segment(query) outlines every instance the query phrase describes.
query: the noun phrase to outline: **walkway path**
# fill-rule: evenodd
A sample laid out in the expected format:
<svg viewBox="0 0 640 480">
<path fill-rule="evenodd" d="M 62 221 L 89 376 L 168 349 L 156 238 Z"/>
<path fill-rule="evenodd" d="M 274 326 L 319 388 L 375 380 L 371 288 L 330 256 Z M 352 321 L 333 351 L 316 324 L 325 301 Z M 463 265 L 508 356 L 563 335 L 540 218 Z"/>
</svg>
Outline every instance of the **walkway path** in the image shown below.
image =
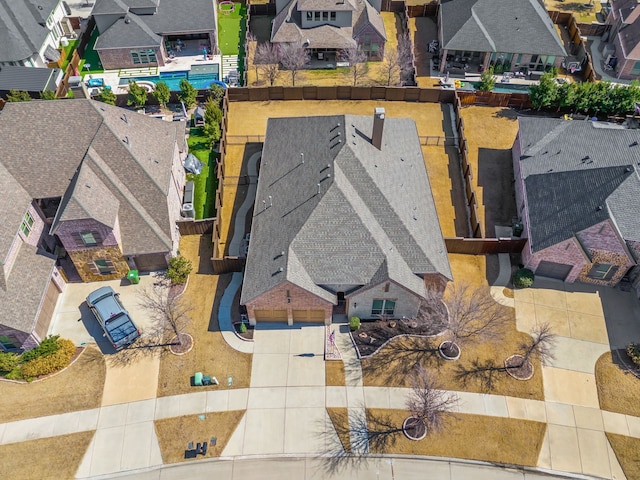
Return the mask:
<svg viewBox="0 0 640 480">
<path fill-rule="evenodd" d="M 257 183 L 250 183 L 245 196 L 243 202 L 235 215 L 233 235 L 229 245 L 229 255 L 242 257 L 246 255 L 243 249 L 245 234 L 245 229 L 247 214 L 254 205 L 257 188 Z M 261 157 L 261 152 L 255 152 L 249 159 L 247 163 L 248 173 L 249 178 L 257 178 L 258 171 L 257 166 L 258 161 Z"/>
<path fill-rule="evenodd" d="M 246 353 L 253 353 L 254 349 L 254 342 L 242 340 L 236 335 L 232 321 L 231 311 L 234 299 L 238 291 L 242 284 L 243 274 L 239 272 L 232 273 L 231 281 L 225 290 L 221 299 L 218 314 L 219 327 L 225 341 L 234 349 Z"/>
</svg>

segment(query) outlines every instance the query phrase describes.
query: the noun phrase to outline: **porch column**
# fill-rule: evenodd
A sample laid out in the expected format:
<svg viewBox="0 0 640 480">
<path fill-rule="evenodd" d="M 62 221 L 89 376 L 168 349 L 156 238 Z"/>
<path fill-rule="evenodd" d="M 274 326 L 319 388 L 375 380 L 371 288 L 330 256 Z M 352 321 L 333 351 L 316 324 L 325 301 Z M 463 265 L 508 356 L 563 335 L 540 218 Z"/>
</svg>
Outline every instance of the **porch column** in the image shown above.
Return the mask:
<svg viewBox="0 0 640 480">
<path fill-rule="evenodd" d="M 444 73 L 445 72 L 446 64 L 446 60 L 448 52 L 448 50 L 444 49 L 446 50 L 443 50 L 442 56 L 440 60 L 440 73 Z"/>
</svg>

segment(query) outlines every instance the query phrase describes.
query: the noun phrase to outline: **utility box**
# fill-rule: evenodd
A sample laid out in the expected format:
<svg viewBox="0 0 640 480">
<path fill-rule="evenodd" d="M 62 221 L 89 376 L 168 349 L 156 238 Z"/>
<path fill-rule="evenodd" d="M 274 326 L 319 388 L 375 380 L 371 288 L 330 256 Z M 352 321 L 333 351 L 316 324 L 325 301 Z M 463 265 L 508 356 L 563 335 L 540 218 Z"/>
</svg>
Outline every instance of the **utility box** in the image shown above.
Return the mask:
<svg viewBox="0 0 640 480">
<path fill-rule="evenodd" d="M 523 232 L 523 224 L 519 222 L 515 223 L 514 222 L 512 229 L 512 235 L 515 237 L 521 237 L 521 236 Z"/>
<path fill-rule="evenodd" d="M 185 186 L 184 193 L 183 204 L 193 204 L 194 202 L 194 182 L 192 181 L 188 181 Z"/>
<path fill-rule="evenodd" d="M 133 284 L 139 284 L 140 280 L 139 274 L 138 270 L 129 270 L 127 274 L 127 279 Z"/>
<path fill-rule="evenodd" d="M 184 217 L 188 218 L 195 219 L 195 211 L 192 203 L 185 203 L 182 207 L 181 215 Z"/>
</svg>

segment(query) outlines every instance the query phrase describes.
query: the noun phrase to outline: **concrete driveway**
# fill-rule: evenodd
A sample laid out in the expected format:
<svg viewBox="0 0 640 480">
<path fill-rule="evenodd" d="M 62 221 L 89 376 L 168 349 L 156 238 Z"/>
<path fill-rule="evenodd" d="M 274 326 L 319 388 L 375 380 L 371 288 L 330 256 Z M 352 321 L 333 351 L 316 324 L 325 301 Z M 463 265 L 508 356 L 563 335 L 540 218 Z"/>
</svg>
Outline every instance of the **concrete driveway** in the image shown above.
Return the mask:
<svg viewBox="0 0 640 480">
<path fill-rule="evenodd" d="M 69 283 L 59 298 L 48 333 L 72 340 L 77 345 L 96 342 L 105 356 L 107 370 L 102 402 L 103 406 L 140 401 L 155 398 L 157 393 L 159 362 L 159 355 L 155 351 L 136 347 L 136 343 L 120 352 L 116 353 L 112 346 L 106 338 L 102 329 L 87 305 L 85 299 L 88 294 L 103 286 L 111 286 L 120 296 L 121 301 L 144 336 L 146 331 L 150 331 L 153 325 L 152 319 L 139 305 L 140 294 L 143 289 L 150 286 L 157 280 L 153 274 L 141 276 L 140 284 L 132 285 L 126 280 L 117 280 L 87 283 Z"/>
</svg>

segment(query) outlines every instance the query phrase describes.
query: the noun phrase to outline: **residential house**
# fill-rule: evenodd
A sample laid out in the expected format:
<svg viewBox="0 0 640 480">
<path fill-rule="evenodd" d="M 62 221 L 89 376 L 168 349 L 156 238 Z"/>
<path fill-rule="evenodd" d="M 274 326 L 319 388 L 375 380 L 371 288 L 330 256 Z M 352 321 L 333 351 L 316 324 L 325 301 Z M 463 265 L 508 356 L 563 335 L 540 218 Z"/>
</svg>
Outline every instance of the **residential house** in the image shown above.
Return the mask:
<svg viewBox="0 0 640 480">
<path fill-rule="evenodd" d="M 4 313 L 0 318 L 0 343 L 4 349 L 30 349 L 45 337 L 58 294 L 64 287 L 64 277 L 87 282 L 125 277 L 130 268 L 144 271 L 166 269 L 168 257 L 176 252 L 179 238 L 175 223 L 179 217 L 185 177 L 182 162 L 186 153 L 183 125 L 155 119 L 116 107 L 84 99 L 7 103 L 0 117 L 0 134 L 6 154 L 0 160 L 0 301 Z"/>
<path fill-rule="evenodd" d="M 624 79 L 636 79 L 640 77 L 640 9 L 637 0 L 613 0 L 606 22 L 612 28 L 605 39 L 614 47 L 606 52 L 605 64 L 614 67 L 616 77 Z"/>
<path fill-rule="evenodd" d="M 517 207 L 528 241 L 522 253 L 522 263 L 539 275 L 571 282 L 576 281 L 601 285 L 615 285 L 628 274 L 628 279 L 637 282 L 638 270 L 637 261 L 640 256 L 640 182 L 640 131 L 602 122 L 568 121 L 557 119 L 520 117 L 518 134 L 513 147 L 513 158 Z"/>
<path fill-rule="evenodd" d="M 45 90 L 55 92 L 62 80 L 64 73 L 60 68 L 35 68 L 20 66 L 1 65 L 0 68 L 0 98 L 5 98 L 7 94 L 11 90 L 27 91 L 33 98 L 39 98 L 39 93 Z"/>
<path fill-rule="evenodd" d="M 60 57 L 60 53 L 57 49 L 60 44 L 60 38 L 73 33 L 73 29 L 68 18 L 66 18 L 62 0 L 0 0 L 0 65 L 24 66 L 33 67 L 46 67 L 49 62 L 57 61 Z"/>
<path fill-rule="evenodd" d="M 181 49 L 186 41 L 203 45 L 208 51 L 217 52 L 216 28 L 217 22 L 216 2 L 208 0 L 96 0 L 92 13 L 99 33 L 94 49 L 98 52 L 103 69 L 111 69 L 154 66 L 164 66 L 169 60 L 169 52 L 174 48 Z M 203 48 L 197 47 L 199 54 Z"/>
<path fill-rule="evenodd" d="M 464 70 L 477 71 L 495 66 L 505 71 L 542 72 L 552 67 L 559 67 L 567 54 L 560 37 L 541 0 L 441 0 L 438 16 L 438 30 L 441 53 L 440 68 L 443 72 L 454 68 Z"/>
<path fill-rule="evenodd" d="M 340 51 L 361 47 L 370 59 L 381 59 L 384 54 L 384 46 L 387 39 L 383 20 L 380 14 L 381 0 L 339 0 L 335 1 L 323 0 L 276 0 L 276 16 L 272 23 L 271 43 L 298 43 L 303 44 L 314 60 L 335 60 Z"/>
<path fill-rule="evenodd" d="M 385 315 L 390 318 L 415 317 L 421 304 L 433 295 L 441 295 L 452 275 L 439 223 L 415 123 L 409 118 L 385 118 L 384 108 L 375 110 L 375 117 L 344 115 L 269 119 L 263 149 L 241 300 L 246 307 L 250 322 L 318 322 L 330 324 L 334 312 L 367 319 Z"/>
</svg>

